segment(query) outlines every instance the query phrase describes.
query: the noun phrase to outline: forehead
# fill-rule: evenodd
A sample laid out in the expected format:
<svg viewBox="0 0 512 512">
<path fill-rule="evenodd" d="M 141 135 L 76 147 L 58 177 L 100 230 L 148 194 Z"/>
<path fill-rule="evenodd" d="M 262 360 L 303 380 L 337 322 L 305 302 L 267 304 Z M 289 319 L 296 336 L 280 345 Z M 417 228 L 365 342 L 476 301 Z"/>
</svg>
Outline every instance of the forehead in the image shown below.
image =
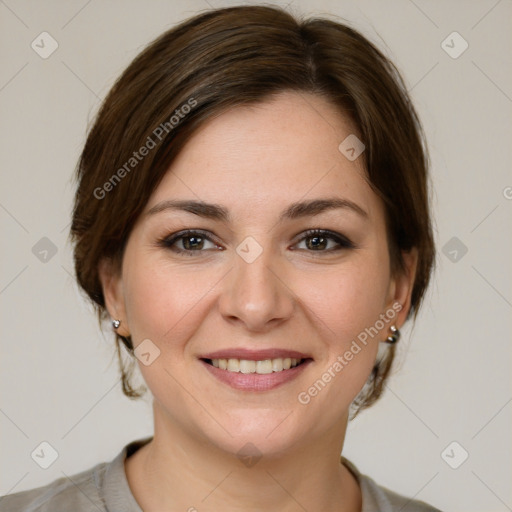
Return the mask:
<svg viewBox="0 0 512 512">
<path fill-rule="evenodd" d="M 265 207 L 268 211 L 273 204 L 281 205 L 302 199 L 338 195 L 360 203 L 370 213 L 378 208 L 378 199 L 367 183 L 362 157 L 350 162 L 339 150 L 339 144 L 355 131 L 352 123 L 331 104 L 321 97 L 307 93 L 285 92 L 258 104 L 233 108 L 208 121 L 192 136 L 173 163 L 148 203 L 147 210 L 159 202 L 174 198 L 184 198 L 224 204 L 231 208 L 247 209 Z"/>
</svg>

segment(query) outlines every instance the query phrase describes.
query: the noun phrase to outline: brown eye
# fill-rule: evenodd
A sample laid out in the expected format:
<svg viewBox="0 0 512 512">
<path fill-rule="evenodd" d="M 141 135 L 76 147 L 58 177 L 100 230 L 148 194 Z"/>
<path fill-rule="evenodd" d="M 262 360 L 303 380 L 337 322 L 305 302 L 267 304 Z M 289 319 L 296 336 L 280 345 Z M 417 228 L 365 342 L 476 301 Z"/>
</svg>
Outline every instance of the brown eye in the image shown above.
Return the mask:
<svg viewBox="0 0 512 512">
<path fill-rule="evenodd" d="M 296 248 L 302 249 L 311 252 L 315 251 L 318 252 L 331 252 L 339 250 L 355 248 L 355 245 L 346 237 L 338 233 L 325 230 L 316 229 L 307 231 L 296 246 Z M 302 248 L 300 244 L 304 244 Z"/>
<path fill-rule="evenodd" d="M 181 238 L 182 242 L 182 244 L 185 250 L 199 250 L 203 248 L 204 246 L 204 238 L 197 236 L 185 236 Z"/>
<path fill-rule="evenodd" d="M 175 233 L 159 241 L 159 245 L 168 249 L 174 252 L 190 255 L 194 253 L 204 253 L 213 249 L 220 250 L 223 248 L 216 244 L 208 234 L 197 231 L 192 231 L 188 230 Z"/>
<path fill-rule="evenodd" d="M 314 250 L 318 250 L 325 249 L 328 245 L 328 240 L 324 237 L 315 236 L 313 237 L 308 237 L 306 240 L 306 245 L 309 249 Z"/>
</svg>

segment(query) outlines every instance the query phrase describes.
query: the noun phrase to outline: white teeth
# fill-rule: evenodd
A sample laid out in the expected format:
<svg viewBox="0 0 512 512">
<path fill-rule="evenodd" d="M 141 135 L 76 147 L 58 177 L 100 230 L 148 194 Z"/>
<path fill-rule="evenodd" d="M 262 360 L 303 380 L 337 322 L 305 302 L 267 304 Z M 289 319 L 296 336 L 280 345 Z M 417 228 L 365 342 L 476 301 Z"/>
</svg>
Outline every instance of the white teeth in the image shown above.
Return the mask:
<svg viewBox="0 0 512 512">
<path fill-rule="evenodd" d="M 256 373 L 261 374 L 268 374 L 272 373 L 272 360 L 268 359 L 267 360 L 257 361 L 256 364 Z"/>
<path fill-rule="evenodd" d="M 282 371 L 283 369 L 283 359 L 281 358 L 277 358 L 272 360 L 272 370 L 275 372 Z"/>
<path fill-rule="evenodd" d="M 247 360 L 240 360 L 239 364 L 240 370 L 240 372 L 245 374 L 250 373 L 255 373 L 256 371 L 256 363 L 255 361 Z"/>
<path fill-rule="evenodd" d="M 227 367 L 228 371 L 235 372 L 240 372 L 240 361 L 237 359 L 228 359 Z"/>
<path fill-rule="evenodd" d="M 296 366 L 302 362 L 302 359 L 290 358 L 280 358 L 261 360 L 257 361 L 251 360 L 237 359 L 232 358 L 228 359 L 212 359 L 211 362 L 214 367 L 232 372 L 239 372 L 245 374 L 257 373 L 258 374 L 269 374 L 273 372 L 278 372 L 292 368 Z"/>
</svg>

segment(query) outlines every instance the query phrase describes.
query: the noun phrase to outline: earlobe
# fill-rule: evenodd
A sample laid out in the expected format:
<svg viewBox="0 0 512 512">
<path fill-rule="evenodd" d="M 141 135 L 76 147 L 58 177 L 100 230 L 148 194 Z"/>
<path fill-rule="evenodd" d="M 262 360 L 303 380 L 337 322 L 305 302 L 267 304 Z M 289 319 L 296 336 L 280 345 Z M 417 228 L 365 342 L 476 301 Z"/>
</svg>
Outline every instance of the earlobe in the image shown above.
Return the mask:
<svg viewBox="0 0 512 512">
<path fill-rule="evenodd" d="M 125 310 L 123 287 L 121 272 L 110 259 L 103 259 L 99 264 L 98 270 L 103 292 L 105 302 L 105 306 L 113 321 L 121 321 L 116 331 L 122 336 L 129 336 L 129 331 L 127 325 Z"/>
</svg>

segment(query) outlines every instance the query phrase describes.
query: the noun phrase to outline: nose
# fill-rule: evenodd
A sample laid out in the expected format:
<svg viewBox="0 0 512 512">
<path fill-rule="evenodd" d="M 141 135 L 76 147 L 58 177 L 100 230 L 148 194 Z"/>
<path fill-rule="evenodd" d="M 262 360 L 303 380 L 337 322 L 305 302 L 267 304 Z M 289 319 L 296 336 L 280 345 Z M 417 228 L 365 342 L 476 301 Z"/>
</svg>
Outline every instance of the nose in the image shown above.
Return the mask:
<svg viewBox="0 0 512 512">
<path fill-rule="evenodd" d="M 272 265 L 264 251 L 255 261 L 248 263 L 238 256 L 235 259 L 234 267 L 228 274 L 223 282 L 223 287 L 219 302 L 219 308 L 223 317 L 232 324 L 239 324 L 249 331 L 254 332 L 265 332 L 283 323 L 293 315 L 295 301 L 294 295 L 290 288 L 283 273 L 278 270 L 277 265 Z"/>
</svg>

